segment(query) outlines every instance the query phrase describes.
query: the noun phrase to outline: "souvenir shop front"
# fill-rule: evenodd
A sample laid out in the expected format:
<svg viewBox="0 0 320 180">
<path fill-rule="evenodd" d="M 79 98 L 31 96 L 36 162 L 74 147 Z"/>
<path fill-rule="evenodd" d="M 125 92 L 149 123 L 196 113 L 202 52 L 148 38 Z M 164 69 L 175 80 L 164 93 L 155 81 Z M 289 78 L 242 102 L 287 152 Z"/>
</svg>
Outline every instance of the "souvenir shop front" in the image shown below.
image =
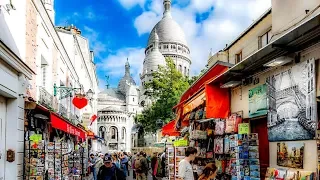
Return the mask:
<svg viewBox="0 0 320 180">
<path fill-rule="evenodd" d="M 55 113 L 50 111 L 43 106 L 33 103 L 33 107 L 26 109 L 25 137 L 24 158 L 24 179 L 35 179 L 39 180 L 44 179 L 81 179 L 86 175 L 88 154 L 86 139 L 86 134 L 84 130 L 70 123 Z"/>
</svg>

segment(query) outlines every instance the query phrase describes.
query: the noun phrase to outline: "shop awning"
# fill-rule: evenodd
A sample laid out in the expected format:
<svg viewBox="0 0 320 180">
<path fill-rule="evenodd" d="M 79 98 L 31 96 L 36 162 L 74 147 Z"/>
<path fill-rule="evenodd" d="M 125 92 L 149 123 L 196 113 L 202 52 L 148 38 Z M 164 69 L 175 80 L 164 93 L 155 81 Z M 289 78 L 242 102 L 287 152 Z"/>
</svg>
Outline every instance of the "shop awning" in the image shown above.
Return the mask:
<svg viewBox="0 0 320 180">
<path fill-rule="evenodd" d="M 162 135 L 164 136 L 168 135 L 169 136 L 179 136 L 180 134 L 180 132 L 175 130 L 176 120 L 173 120 L 171 121 L 167 124 L 162 127 Z"/>
<path fill-rule="evenodd" d="M 203 75 L 193 84 L 191 86 L 182 96 L 180 100 L 180 102 L 182 102 L 191 98 L 195 95 L 202 89 L 204 89 L 206 83 L 220 75 L 225 72 L 231 67 L 232 67 L 232 64 L 219 61 L 214 65 Z"/>
<path fill-rule="evenodd" d="M 81 129 L 64 120 L 57 115 L 53 113 L 50 114 L 51 126 L 54 128 L 65 132 L 69 134 L 74 135 L 82 139 L 85 139 L 86 137 L 86 133 Z"/>
<path fill-rule="evenodd" d="M 87 136 L 90 137 L 95 137 L 95 133 L 93 131 L 89 130 L 87 130 Z"/>
</svg>

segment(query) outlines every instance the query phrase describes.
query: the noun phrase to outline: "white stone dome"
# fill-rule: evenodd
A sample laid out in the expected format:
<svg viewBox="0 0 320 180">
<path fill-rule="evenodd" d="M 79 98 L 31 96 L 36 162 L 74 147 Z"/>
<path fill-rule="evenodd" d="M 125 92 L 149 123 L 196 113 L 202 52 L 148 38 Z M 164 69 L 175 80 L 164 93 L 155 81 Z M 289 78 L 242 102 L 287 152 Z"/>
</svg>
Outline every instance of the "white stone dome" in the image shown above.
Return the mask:
<svg viewBox="0 0 320 180">
<path fill-rule="evenodd" d="M 180 43 L 187 46 L 187 42 L 185 37 L 185 33 L 184 32 L 177 22 L 170 16 L 164 16 L 155 26 L 151 32 L 148 41 L 148 43 L 147 47 L 148 47 L 155 42 L 154 38 L 155 28 L 159 37 L 159 42 L 171 42 Z"/>
</svg>

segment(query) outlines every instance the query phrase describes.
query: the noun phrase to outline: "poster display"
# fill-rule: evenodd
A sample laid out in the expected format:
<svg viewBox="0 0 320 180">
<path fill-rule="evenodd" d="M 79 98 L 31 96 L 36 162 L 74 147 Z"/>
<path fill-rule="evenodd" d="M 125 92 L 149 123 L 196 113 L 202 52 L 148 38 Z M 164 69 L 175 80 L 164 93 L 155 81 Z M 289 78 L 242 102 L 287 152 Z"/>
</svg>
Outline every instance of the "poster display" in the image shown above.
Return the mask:
<svg viewBox="0 0 320 180">
<path fill-rule="evenodd" d="M 268 137 L 270 142 L 281 141 L 304 140 L 312 140 L 315 136 L 316 124 L 316 102 L 315 69 L 315 63 L 314 58 L 295 65 L 288 69 L 279 73 L 274 74 L 267 78 L 267 92 L 269 109 L 268 118 Z"/>
<path fill-rule="evenodd" d="M 304 143 L 298 142 L 280 142 L 282 143 L 277 143 L 277 165 L 279 166 L 288 167 L 292 168 L 303 169 L 303 163 L 304 147 Z"/>
<path fill-rule="evenodd" d="M 249 118 L 257 117 L 259 116 L 266 115 L 268 111 L 267 104 L 267 96 L 266 92 L 267 88 L 266 84 L 262 84 L 264 85 L 261 85 L 249 90 Z"/>
</svg>

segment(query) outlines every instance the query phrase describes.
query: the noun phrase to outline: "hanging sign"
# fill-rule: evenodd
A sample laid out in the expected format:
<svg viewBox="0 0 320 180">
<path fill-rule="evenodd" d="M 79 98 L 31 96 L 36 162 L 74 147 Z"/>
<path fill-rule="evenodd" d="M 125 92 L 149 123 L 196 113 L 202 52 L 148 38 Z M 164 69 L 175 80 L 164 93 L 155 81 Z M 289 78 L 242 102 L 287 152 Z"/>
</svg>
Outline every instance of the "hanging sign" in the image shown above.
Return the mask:
<svg viewBox="0 0 320 180">
<path fill-rule="evenodd" d="M 240 123 L 238 127 L 238 133 L 241 134 L 249 134 L 250 130 L 250 126 L 249 123 Z"/>
<path fill-rule="evenodd" d="M 78 96 L 74 97 L 72 101 L 73 105 L 79 109 L 81 109 L 85 107 L 88 103 L 88 100 L 84 97 L 83 97 Z"/>
<path fill-rule="evenodd" d="M 50 120 L 51 118 L 51 124 L 53 128 L 61 130 L 69 134 L 74 135 L 76 136 L 84 139 L 86 136 L 84 131 L 71 124 L 70 124 L 56 115 L 51 113 Z"/>
<path fill-rule="evenodd" d="M 268 111 L 267 104 L 267 96 L 266 91 L 267 93 L 267 88 L 266 84 L 262 84 L 264 85 L 261 85 L 249 90 L 249 99 L 248 97 L 249 103 L 249 116 L 250 118 L 257 117 L 262 115 L 266 115 Z"/>
</svg>

